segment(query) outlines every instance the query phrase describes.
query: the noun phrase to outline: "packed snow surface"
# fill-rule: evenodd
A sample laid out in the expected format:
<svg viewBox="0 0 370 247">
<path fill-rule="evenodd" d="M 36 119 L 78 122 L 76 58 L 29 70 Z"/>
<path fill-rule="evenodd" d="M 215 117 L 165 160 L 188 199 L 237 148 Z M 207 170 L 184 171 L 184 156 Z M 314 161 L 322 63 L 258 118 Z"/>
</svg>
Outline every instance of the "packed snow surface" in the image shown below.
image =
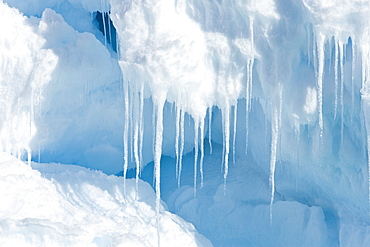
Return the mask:
<svg viewBox="0 0 370 247">
<path fill-rule="evenodd" d="M 127 180 L 127 191 L 123 190 L 123 177 L 107 176 L 101 172 L 89 170 L 85 168 L 70 165 L 33 163 L 32 168 L 23 162 L 7 154 L 1 153 L 0 158 L 1 190 L 0 194 L 2 201 L 0 209 L 1 231 L 0 246 L 155 246 L 157 242 L 157 228 L 155 214 L 155 193 L 148 183 L 140 181 L 139 185 L 140 191 L 137 198 L 135 198 L 135 180 Z M 168 212 L 161 205 L 159 226 L 161 230 L 160 236 L 164 246 L 211 246 L 210 242 L 198 234 L 194 227 L 177 216 Z"/>
<path fill-rule="evenodd" d="M 139 178 L 150 182 L 156 192 L 151 201 L 151 228 L 147 230 L 151 245 L 159 244 L 164 231 L 162 199 L 168 204 L 168 209 L 190 222 L 215 245 L 288 246 L 370 246 L 370 5 L 368 0 L 159 0 L 155 1 L 133 0 L 0 0 L 0 150 L 26 161 L 72 164 L 102 171 L 107 174 L 122 174 L 126 177 L 135 177 L 137 181 L 125 180 L 118 187 L 118 178 L 63 165 L 34 165 L 45 177 L 33 177 L 46 182 L 46 191 L 61 191 L 70 180 L 64 173 L 78 174 L 82 171 L 86 176 L 77 180 L 73 186 L 86 190 L 83 180 L 92 181 L 89 175 L 111 180 L 106 186 L 128 190 L 127 198 L 120 192 L 126 203 L 111 202 L 111 189 L 102 190 L 101 195 L 81 202 L 80 216 L 100 208 L 104 223 L 111 206 L 119 211 L 139 204 L 132 194 L 142 195 L 150 190 Z M 55 215 L 30 217 L 44 227 L 49 223 L 50 240 L 69 236 L 61 241 L 91 241 L 86 236 L 102 234 L 69 220 L 67 211 L 59 213 L 69 222 L 55 224 L 64 220 Z M 32 207 L 38 200 L 30 199 L 30 210 L 7 206 L 14 211 L 4 214 L 5 242 L 29 230 L 15 215 L 33 214 Z M 125 231 L 102 237 L 96 241 L 120 241 Z M 46 241 L 39 230 L 23 241 Z M 115 214 L 104 227 L 112 227 L 122 219 Z M 10 160 L 3 169 L 16 169 L 22 163 Z M 18 195 L 2 191 L 13 204 L 17 205 Z M 69 237 L 70 224 L 78 225 L 80 233 Z M 54 213 L 53 206 L 45 204 L 45 215 Z M 199 241 L 184 233 L 184 241 Z M 22 165 L 22 172 L 37 173 Z M 8 178 L 3 171 L 1 182 L 8 183 Z M 56 193 L 56 202 L 71 203 L 65 198 L 60 202 Z M 123 231 L 131 226 L 117 227 Z M 18 183 L 25 188 L 33 187 Z"/>
</svg>

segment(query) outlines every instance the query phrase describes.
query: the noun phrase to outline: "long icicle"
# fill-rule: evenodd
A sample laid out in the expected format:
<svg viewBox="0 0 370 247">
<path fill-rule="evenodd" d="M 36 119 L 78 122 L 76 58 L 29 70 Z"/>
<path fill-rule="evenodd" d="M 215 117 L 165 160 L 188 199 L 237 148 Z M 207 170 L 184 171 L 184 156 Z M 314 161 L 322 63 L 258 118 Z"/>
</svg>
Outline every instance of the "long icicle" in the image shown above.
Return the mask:
<svg viewBox="0 0 370 247">
<path fill-rule="evenodd" d="M 103 10 L 101 14 L 102 14 L 103 29 L 104 35 L 105 48 L 106 46 L 107 48 L 107 37 L 106 26 L 105 17 L 105 13 Z"/>
<path fill-rule="evenodd" d="M 140 97 L 139 102 L 140 108 L 139 106 L 140 111 L 139 116 L 139 158 L 140 156 L 139 163 L 140 161 L 139 173 L 141 176 L 141 171 L 142 167 L 141 166 L 143 163 L 143 150 L 144 132 L 144 83 L 145 82 L 141 81 L 140 86 Z"/>
<path fill-rule="evenodd" d="M 234 106 L 234 111 L 233 118 L 234 116 L 233 123 L 233 144 L 232 142 L 233 148 L 233 162 L 235 165 L 236 161 L 236 156 L 235 158 L 236 152 L 236 139 L 237 123 L 237 103 L 238 105 L 237 101 Z"/>
<path fill-rule="evenodd" d="M 319 34 L 317 38 L 317 48 L 316 46 L 317 52 L 317 83 L 318 99 L 319 119 L 319 130 L 320 128 L 319 137 L 319 149 L 322 150 L 323 148 L 323 127 L 324 129 L 323 122 L 323 83 L 324 63 L 324 43 L 325 37 L 321 34 Z"/>
<path fill-rule="evenodd" d="M 224 164 L 224 194 L 226 194 L 226 182 L 228 174 L 229 167 L 227 166 L 230 164 L 228 164 L 230 144 L 230 107 L 229 105 L 224 108 L 223 122 L 224 142 L 224 160 L 223 158 Z"/>
<path fill-rule="evenodd" d="M 185 135 L 185 130 L 184 126 L 185 118 L 185 112 L 181 110 L 180 119 L 180 144 L 179 161 L 179 168 L 178 183 L 178 187 L 180 187 L 181 178 L 182 168 L 183 153 L 184 149 L 184 145 L 185 139 L 184 141 Z"/>
<path fill-rule="evenodd" d="M 344 124 L 344 74 L 345 76 L 344 68 L 345 50 L 344 44 L 340 42 L 339 44 L 340 54 L 340 68 L 341 72 L 340 89 L 340 93 L 341 111 L 341 145 L 343 145 Z"/>
<path fill-rule="evenodd" d="M 128 157 L 129 159 L 128 147 L 129 118 L 129 89 L 128 82 L 122 80 L 124 85 L 123 84 L 124 96 L 124 102 L 125 118 L 123 136 L 124 165 L 123 169 L 124 185 L 124 193 L 126 196 L 126 178 L 128 166 Z"/>
<path fill-rule="evenodd" d="M 198 150 L 199 138 L 199 120 L 198 122 L 195 118 L 194 120 L 194 175 L 194 182 L 193 180 L 194 186 L 194 197 L 196 197 L 197 187 L 197 170 L 198 156 L 199 148 Z"/>
<path fill-rule="evenodd" d="M 247 156 L 248 151 L 249 131 L 249 113 L 251 108 L 252 92 L 253 73 L 254 59 L 254 19 L 250 17 L 250 31 L 251 35 L 250 50 L 251 56 L 250 60 L 247 61 L 247 75 L 246 96 L 246 122 L 245 151 L 245 156 Z"/>
<path fill-rule="evenodd" d="M 156 124 L 156 109 L 155 104 L 153 98 L 152 99 L 153 106 L 152 109 L 152 134 L 153 132 L 152 140 L 152 152 L 155 153 L 155 140 Z M 153 173 L 153 177 L 152 184 L 153 188 L 155 185 L 155 173 Z"/>
<path fill-rule="evenodd" d="M 274 199 L 275 191 L 275 172 L 277 157 L 277 146 L 279 135 L 280 122 L 282 106 L 282 89 L 280 84 L 278 84 L 279 90 L 279 105 L 277 106 L 278 105 L 273 106 L 272 118 L 271 125 L 271 141 L 270 162 L 270 175 L 269 179 L 270 187 L 271 198 L 270 199 L 270 225 L 272 225 L 272 211 Z"/>
<path fill-rule="evenodd" d="M 269 180 L 270 186 L 270 191 L 271 195 L 270 200 L 270 226 L 272 223 L 272 206 L 274 201 L 275 185 L 275 177 L 276 157 L 277 150 L 278 130 L 278 110 L 276 106 L 275 106 L 273 110 L 272 120 L 271 125 L 272 137 L 271 144 L 270 165 L 270 176 Z"/>
<path fill-rule="evenodd" d="M 175 122 L 176 126 L 175 131 L 176 131 L 175 138 L 175 146 L 176 164 L 176 179 L 178 179 L 179 175 L 179 144 L 180 126 L 180 108 L 177 104 L 176 106 L 176 118 Z"/>
<path fill-rule="evenodd" d="M 338 45 L 339 45 L 337 41 L 335 39 L 334 43 L 335 49 L 335 56 L 334 73 L 335 90 L 334 94 L 335 98 L 334 103 L 334 120 L 336 120 L 337 114 L 338 96 L 338 70 L 339 56 Z"/>
<path fill-rule="evenodd" d="M 160 189 L 160 161 L 162 153 L 163 128 L 163 116 L 164 100 L 161 100 L 155 108 L 156 108 L 156 116 L 155 135 L 154 158 L 155 187 L 156 191 L 156 216 L 157 230 L 157 234 L 158 246 L 160 246 L 160 198 L 161 194 Z M 156 104 L 156 102 L 153 103 Z"/>
<path fill-rule="evenodd" d="M 353 121 L 353 117 L 355 109 L 354 99 L 355 97 L 354 85 L 355 81 L 354 81 L 355 76 L 356 62 L 356 54 L 355 41 L 353 37 L 352 38 L 352 44 L 351 42 L 352 48 L 352 65 L 351 82 L 351 113 L 352 111 L 351 118 L 351 122 Z"/>
<path fill-rule="evenodd" d="M 204 162 L 204 119 L 203 117 L 200 121 L 199 127 L 200 127 L 200 161 L 200 169 L 201 183 L 200 188 L 203 188 L 204 182 L 203 164 Z"/>
<path fill-rule="evenodd" d="M 140 119 L 139 112 L 139 106 L 138 104 L 139 100 L 139 96 L 140 95 L 136 94 L 133 98 L 134 103 L 133 101 L 134 107 L 135 109 L 133 113 L 135 114 L 134 118 L 133 127 L 133 147 L 134 159 L 136 167 L 135 186 L 135 198 L 138 199 L 138 192 L 139 174 L 140 166 L 139 147 L 139 117 Z"/>
</svg>

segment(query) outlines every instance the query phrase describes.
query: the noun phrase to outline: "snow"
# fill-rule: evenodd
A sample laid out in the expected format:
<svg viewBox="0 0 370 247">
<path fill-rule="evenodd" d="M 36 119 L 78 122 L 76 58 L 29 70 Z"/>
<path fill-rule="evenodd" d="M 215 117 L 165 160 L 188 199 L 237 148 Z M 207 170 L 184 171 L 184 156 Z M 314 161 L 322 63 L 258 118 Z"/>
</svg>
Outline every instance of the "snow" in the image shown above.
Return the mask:
<svg viewBox="0 0 370 247">
<path fill-rule="evenodd" d="M 0 0 L 0 148 L 3 164 L 0 182 L 4 184 L 0 192 L 9 203 L 1 206 L 4 244 L 13 245 L 13 240 L 23 245 L 116 245 L 120 244 L 163 245 L 179 239 L 184 240 L 184 245 L 211 245 L 197 231 L 209 238 L 214 245 L 271 246 L 369 246 L 370 170 L 370 30 L 370 6 L 368 0 L 258 0 L 219 1 L 203 0 L 150 1 L 134 0 Z M 110 174 L 121 174 L 136 180 L 118 178 Z M 180 216 L 183 220 L 165 210 L 163 200 L 168 206 L 168 210 Z M 80 166 L 55 165 L 55 163 L 71 164 Z M 112 40 L 116 32 L 117 42 Z"/>
<path fill-rule="evenodd" d="M 123 177 L 108 176 L 98 171 L 89 170 L 81 167 L 51 163 L 47 164 L 32 163 L 32 168 L 21 161 L 4 153 L 0 153 L 1 194 L 2 202 L 0 210 L 1 230 L 0 242 L 2 246 L 154 246 L 157 240 L 157 224 L 155 218 L 155 193 L 148 183 L 140 181 L 139 185 L 140 189 L 138 199 L 135 198 L 135 180 L 126 180 L 127 186 L 126 194 L 123 193 Z M 164 246 L 211 246 L 210 242 L 196 232 L 194 227 L 177 216 L 170 213 L 160 206 L 160 218 L 161 240 Z"/>
</svg>

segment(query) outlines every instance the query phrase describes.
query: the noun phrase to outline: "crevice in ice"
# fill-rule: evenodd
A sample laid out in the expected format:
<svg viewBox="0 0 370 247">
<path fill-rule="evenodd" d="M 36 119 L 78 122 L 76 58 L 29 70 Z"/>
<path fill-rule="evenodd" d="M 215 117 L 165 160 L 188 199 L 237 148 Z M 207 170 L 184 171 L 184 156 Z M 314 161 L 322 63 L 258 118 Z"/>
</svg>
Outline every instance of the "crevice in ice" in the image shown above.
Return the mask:
<svg viewBox="0 0 370 247">
<path fill-rule="evenodd" d="M 106 47 L 110 46 L 114 52 L 117 52 L 117 35 L 116 30 L 110 17 L 110 12 L 102 12 L 98 11 L 93 13 L 93 22 L 95 25 L 103 35 L 104 37 L 104 44 Z"/>
</svg>

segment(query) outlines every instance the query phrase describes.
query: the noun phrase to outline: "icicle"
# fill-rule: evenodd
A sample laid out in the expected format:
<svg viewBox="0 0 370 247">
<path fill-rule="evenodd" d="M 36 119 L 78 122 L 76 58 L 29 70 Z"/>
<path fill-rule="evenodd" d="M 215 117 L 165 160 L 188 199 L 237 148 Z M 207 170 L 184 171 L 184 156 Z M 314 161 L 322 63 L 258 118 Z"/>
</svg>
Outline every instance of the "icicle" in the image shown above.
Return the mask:
<svg viewBox="0 0 370 247">
<path fill-rule="evenodd" d="M 139 160 L 140 164 L 139 169 L 139 173 L 141 176 L 141 165 L 143 162 L 143 147 L 144 129 L 144 118 L 143 120 L 144 112 L 144 83 L 142 80 L 140 83 L 139 103 Z"/>
<path fill-rule="evenodd" d="M 176 108 L 176 130 L 175 145 L 176 163 L 176 179 L 180 178 L 179 177 L 179 144 L 180 126 L 180 109 L 178 105 Z"/>
<path fill-rule="evenodd" d="M 352 115 L 351 122 L 353 117 L 355 109 L 354 102 L 355 95 L 354 90 L 354 81 L 356 65 L 356 57 L 355 42 L 353 36 L 352 39 L 352 44 L 351 42 L 352 48 L 352 64 L 351 87 L 351 103 Z"/>
<path fill-rule="evenodd" d="M 156 114 L 155 105 L 153 99 L 152 100 L 153 105 L 152 114 L 152 133 L 155 133 L 155 126 L 156 122 L 155 124 Z M 152 149 L 154 150 L 152 150 L 154 154 L 155 140 L 155 134 L 153 134 L 152 141 Z M 154 183 L 154 180 L 153 181 Z"/>
<path fill-rule="evenodd" d="M 105 13 L 103 10 L 102 15 L 103 29 L 104 33 L 104 37 L 105 47 L 107 47 L 107 35 L 106 28 L 105 17 Z"/>
<path fill-rule="evenodd" d="M 251 108 L 252 90 L 253 70 L 253 66 L 254 60 L 252 59 L 248 62 L 247 71 L 247 76 L 246 95 L 246 134 L 245 138 L 246 140 L 245 151 L 245 155 L 247 155 L 248 150 L 249 130 L 249 113 Z"/>
<path fill-rule="evenodd" d="M 311 50 L 312 43 L 311 38 L 312 40 L 311 33 L 312 33 L 311 30 L 311 26 L 305 26 L 308 41 L 307 50 L 307 56 L 308 64 L 311 64 L 312 59 L 311 58 L 311 51 L 314 49 L 312 48 Z"/>
<path fill-rule="evenodd" d="M 272 120 L 271 125 L 272 137 L 271 144 L 270 165 L 270 179 L 269 177 L 270 189 L 271 196 L 270 203 L 270 224 L 272 224 L 272 207 L 274 199 L 275 187 L 275 176 L 276 156 L 277 151 L 278 131 L 278 110 L 276 106 L 275 106 L 273 110 Z"/>
<path fill-rule="evenodd" d="M 341 76 L 340 93 L 341 111 L 341 146 L 343 143 L 344 125 L 344 76 L 345 72 L 344 71 L 344 67 L 345 51 L 344 44 L 340 43 L 339 42 L 340 56 L 340 64 Z"/>
<path fill-rule="evenodd" d="M 129 131 L 130 129 L 128 137 L 129 141 L 129 147 L 130 161 L 134 161 L 135 160 L 134 155 L 134 144 L 135 146 L 134 137 L 134 131 L 132 131 L 135 127 L 136 118 L 134 123 L 134 116 L 138 115 L 137 114 L 136 107 L 137 104 L 136 99 L 136 84 L 130 85 L 131 86 L 129 90 Z"/>
<path fill-rule="evenodd" d="M 212 106 L 208 108 L 208 114 L 209 112 L 208 117 L 209 115 L 208 123 L 209 127 L 208 128 L 209 133 L 208 136 L 210 150 L 210 154 L 212 154 Z"/>
<path fill-rule="evenodd" d="M 109 38 L 108 41 L 111 45 L 113 44 L 112 39 L 112 34 L 110 24 L 110 15 L 109 10 L 107 13 L 106 11 L 107 17 L 107 22 L 108 26 L 107 31 L 107 37 Z"/>
<path fill-rule="evenodd" d="M 279 90 L 279 105 L 277 106 L 273 106 L 272 118 L 271 123 L 271 141 L 270 162 L 270 177 L 269 179 L 271 196 L 270 201 L 270 226 L 272 223 L 272 208 L 274 200 L 275 186 L 275 172 L 277 157 L 277 146 L 279 134 L 280 123 L 282 107 L 282 88 L 280 84 L 278 84 Z"/>
<path fill-rule="evenodd" d="M 180 145 L 179 162 L 179 168 L 178 183 L 178 187 L 180 187 L 181 178 L 182 168 L 182 159 L 183 155 L 184 145 L 185 139 L 184 141 L 185 135 L 184 125 L 185 119 L 185 112 L 181 110 L 180 119 Z"/>
<path fill-rule="evenodd" d="M 197 179 L 197 171 L 198 153 L 199 133 L 199 122 L 194 119 L 194 133 L 195 131 L 194 138 L 194 183 L 194 197 L 196 197 Z"/>
<path fill-rule="evenodd" d="M 199 125 L 200 127 L 200 150 L 201 154 L 200 159 L 200 167 L 201 183 L 200 187 L 203 188 L 204 182 L 203 166 L 204 160 L 204 119 L 202 118 Z"/>
<path fill-rule="evenodd" d="M 338 99 L 338 68 L 339 58 L 339 54 L 338 47 L 339 45 L 336 40 L 334 43 L 335 49 L 335 60 L 334 69 L 335 87 L 335 91 L 334 96 L 335 94 L 334 107 L 334 120 L 336 120 Z"/>
<path fill-rule="evenodd" d="M 249 59 L 247 63 L 247 75 L 246 96 L 246 134 L 245 138 L 246 140 L 245 151 L 245 155 L 247 155 L 248 150 L 249 130 L 249 113 L 251 108 L 252 92 L 253 72 L 254 59 L 252 55 L 252 58 Z M 250 26 L 251 40 L 250 45 L 251 43 L 250 50 L 250 51 L 253 56 L 254 50 L 254 26 L 253 28 L 254 23 L 254 19 L 250 17 Z"/>
<path fill-rule="evenodd" d="M 224 142 L 224 152 L 223 156 L 224 168 L 224 194 L 226 194 L 226 181 L 228 173 L 228 166 L 229 152 L 230 146 L 229 148 L 230 142 L 230 107 L 228 106 L 224 108 L 223 122 Z"/>
<path fill-rule="evenodd" d="M 104 34 L 103 32 L 104 36 L 103 34 L 104 37 L 105 47 L 107 47 L 107 34 L 106 27 L 105 16 L 106 2 L 105 0 L 101 0 L 101 4 L 102 10 L 101 14 L 102 14 L 103 30 Z"/>
<path fill-rule="evenodd" d="M 315 31 L 312 27 L 312 57 L 313 63 L 315 74 L 316 80 L 318 77 L 318 59 L 318 53 L 317 55 L 318 50 L 318 45 L 316 40 L 316 36 Z M 323 44 L 320 43 L 319 47 L 321 47 L 323 48 Z M 321 34 L 320 36 L 322 36 Z"/>
<path fill-rule="evenodd" d="M 233 124 L 233 144 L 232 142 L 233 146 L 233 161 L 234 165 L 236 161 L 235 159 L 236 139 L 237 122 L 237 101 L 234 106 L 234 112 L 233 117 L 234 115 Z"/>
<path fill-rule="evenodd" d="M 121 77 L 123 85 L 124 107 L 125 115 L 124 120 L 123 141 L 123 145 L 124 163 L 123 170 L 124 192 L 126 196 L 126 177 L 128 168 L 129 156 L 129 149 L 128 145 L 129 145 L 128 141 L 129 135 L 129 119 L 130 121 L 129 114 L 129 83 L 128 81 L 124 81 Z"/>
<path fill-rule="evenodd" d="M 321 33 L 317 38 L 317 45 L 316 49 L 317 49 L 317 78 L 317 83 L 318 99 L 319 119 L 319 126 L 320 130 L 319 139 L 319 146 L 321 150 L 323 147 L 323 95 L 323 83 L 324 63 L 324 37 Z"/>
<path fill-rule="evenodd" d="M 30 148 L 27 148 L 27 160 L 28 166 L 32 167 L 31 166 L 32 153 Z"/>
<path fill-rule="evenodd" d="M 158 246 L 160 246 L 160 216 L 159 212 L 160 210 L 160 198 L 161 194 L 160 189 L 160 161 L 162 153 L 163 128 L 163 114 L 164 100 L 160 100 L 162 101 L 155 107 L 156 109 L 156 115 L 155 136 L 154 157 L 154 165 L 156 197 L 156 217 L 158 242 Z"/>
<path fill-rule="evenodd" d="M 138 109 L 136 109 L 138 107 L 137 104 L 135 104 L 135 120 L 133 128 L 134 128 L 133 145 L 134 160 L 135 162 L 136 167 L 135 186 L 135 198 L 138 199 L 138 186 L 139 176 L 140 166 L 139 147 L 139 119 L 137 118 L 141 117 L 136 113 L 140 110 Z M 136 100 L 136 97 L 133 99 Z"/>
<path fill-rule="evenodd" d="M 29 141 L 31 141 L 32 137 L 32 127 L 34 120 L 34 89 L 32 86 L 31 93 L 30 111 L 29 116 Z M 28 165 L 31 166 L 32 152 L 30 147 L 28 145 L 27 150 L 27 155 L 28 153 L 27 159 Z"/>
</svg>

